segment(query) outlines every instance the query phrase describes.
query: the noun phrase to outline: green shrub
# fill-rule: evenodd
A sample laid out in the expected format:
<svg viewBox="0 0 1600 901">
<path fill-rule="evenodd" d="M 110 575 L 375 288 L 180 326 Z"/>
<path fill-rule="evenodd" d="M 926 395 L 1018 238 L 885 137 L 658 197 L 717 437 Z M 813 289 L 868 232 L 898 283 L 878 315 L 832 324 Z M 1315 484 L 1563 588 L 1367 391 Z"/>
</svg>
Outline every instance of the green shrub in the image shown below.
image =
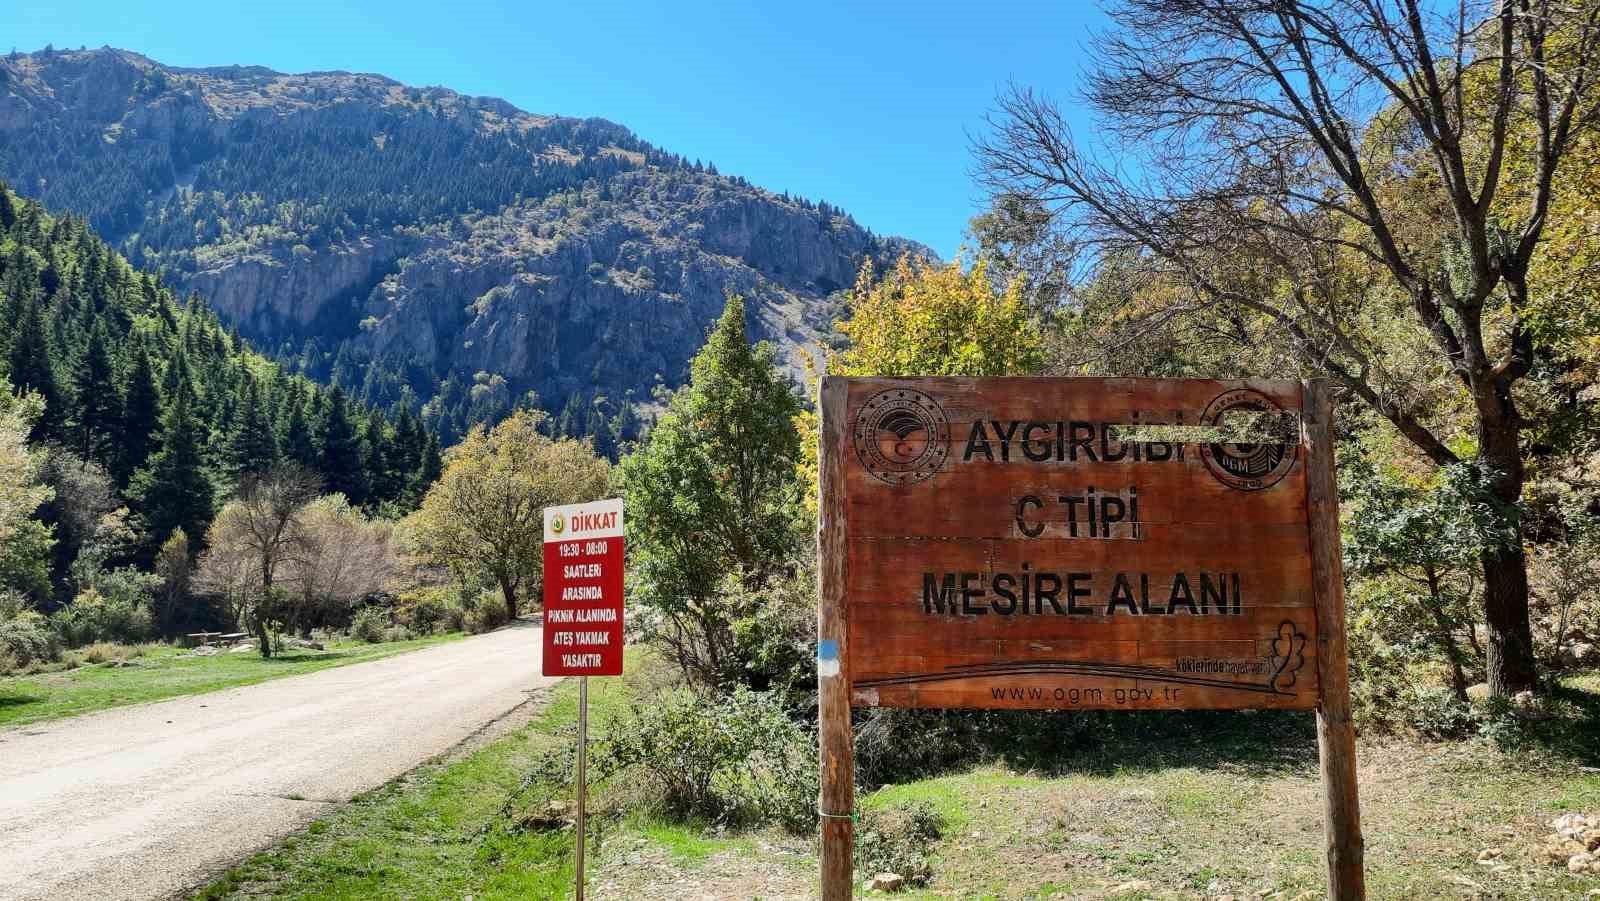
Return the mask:
<svg viewBox="0 0 1600 901">
<path fill-rule="evenodd" d="M 70 647 L 77 647 L 96 642 L 134 643 L 148 639 L 153 631 L 148 592 L 149 579 L 129 567 L 106 575 L 102 584 L 84 589 L 70 604 L 52 615 L 52 621 L 63 642 Z"/>
<path fill-rule="evenodd" d="M 54 662 L 60 659 L 61 653 L 60 641 L 55 631 L 43 617 L 31 612 L 25 612 L 18 616 L 0 623 L 0 675 L 20 670 L 36 664 Z"/>
<path fill-rule="evenodd" d="M 466 623 L 466 611 L 463 607 L 458 593 L 450 587 L 427 587 L 403 594 L 396 612 L 396 620 L 420 635 L 463 631 Z"/>
<path fill-rule="evenodd" d="M 883 872 L 899 873 L 911 886 L 924 886 L 931 878 L 933 869 L 930 848 L 943 834 L 944 824 L 942 816 L 927 802 L 913 801 L 880 810 L 870 809 L 864 811 L 855 829 L 854 857 L 858 871 L 865 876 Z"/>
<path fill-rule="evenodd" d="M 508 623 L 512 618 L 510 608 L 499 591 L 495 589 L 486 589 L 478 594 L 464 614 L 464 624 L 466 631 L 472 634 L 478 634 L 492 630 Z"/>
<path fill-rule="evenodd" d="M 360 609 L 353 618 L 350 629 L 350 634 L 352 638 L 370 643 L 378 643 L 385 640 L 385 634 L 393 625 L 388 610 L 375 605 L 369 605 Z"/>
<path fill-rule="evenodd" d="M 772 823 L 801 834 L 815 829 L 818 782 L 814 732 L 787 716 L 784 699 L 769 693 L 752 692 L 742 688 L 727 696 L 704 696 L 677 689 L 638 703 L 605 726 L 605 738 L 593 743 L 592 757 L 597 780 L 648 794 L 647 800 L 672 815 L 705 818 L 723 822 Z M 541 762 L 540 778 L 560 784 L 571 772 L 571 749 L 565 748 Z"/>
<path fill-rule="evenodd" d="M 389 627 L 383 631 L 381 641 L 388 642 L 407 641 L 415 639 L 418 635 L 409 628 L 402 625 L 395 625 Z"/>
</svg>

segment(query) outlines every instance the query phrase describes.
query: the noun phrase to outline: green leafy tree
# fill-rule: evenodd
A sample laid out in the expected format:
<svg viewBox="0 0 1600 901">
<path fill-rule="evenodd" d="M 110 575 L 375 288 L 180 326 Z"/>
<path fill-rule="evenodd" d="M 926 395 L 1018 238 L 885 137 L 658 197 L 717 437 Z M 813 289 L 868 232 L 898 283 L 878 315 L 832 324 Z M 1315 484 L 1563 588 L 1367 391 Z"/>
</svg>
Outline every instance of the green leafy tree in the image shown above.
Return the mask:
<svg viewBox="0 0 1600 901">
<path fill-rule="evenodd" d="M 52 499 L 53 491 L 40 480 L 45 454 L 28 446 L 28 437 L 43 408 L 43 400 L 35 393 L 13 394 L 12 385 L 0 377 L 0 590 L 13 589 L 41 600 L 49 594 L 49 559 L 54 540 L 49 528 L 34 518 L 34 511 Z"/>
<path fill-rule="evenodd" d="M 864 265 L 849 303 L 849 316 L 837 325 L 848 341 L 847 346 L 828 360 L 828 372 L 840 375 L 912 376 L 935 375 L 988 376 L 1038 374 L 1046 360 L 1042 332 L 1022 293 L 1023 279 L 1015 278 L 1003 289 L 997 289 L 989 273 L 989 262 L 982 259 L 965 272 L 959 263 L 940 266 L 903 256 L 881 280 L 875 279 L 870 264 Z"/>
<path fill-rule="evenodd" d="M 540 431 L 543 412 L 519 411 L 490 431 L 479 425 L 470 430 L 460 444 L 450 450 L 442 476 L 427 491 L 418 510 L 404 521 L 417 548 L 426 559 L 451 569 L 462 582 L 490 581 L 497 585 L 513 615 L 518 613 L 524 594 L 541 585 L 543 556 L 543 509 L 550 506 L 604 498 L 610 483 L 610 464 L 595 456 L 587 443 L 569 439 L 552 440 Z"/>
<path fill-rule="evenodd" d="M 1344 559 L 1349 574 L 1368 580 L 1357 587 L 1354 617 L 1358 631 L 1371 621 L 1386 644 L 1409 647 L 1408 660 L 1442 659 L 1449 669 L 1451 688 L 1459 701 L 1467 701 L 1468 672 L 1477 669 L 1481 653 L 1474 634 L 1476 620 L 1471 602 L 1477 574 L 1476 562 L 1485 546 L 1517 541 L 1516 517 L 1491 491 L 1492 477 L 1463 462 L 1440 470 L 1431 484 L 1420 484 L 1383 470 L 1363 454 L 1345 462 L 1342 482 L 1351 507 L 1345 523 Z"/>
<path fill-rule="evenodd" d="M 804 530 L 797 528 L 800 491 L 797 468 L 802 452 L 795 420 L 802 408 L 795 386 L 777 367 L 774 347 L 764 342 L 754 347 L 748 342 L 743 298 L 730 294 L 720 319 L 691 365 L 690 384 L 675 394 L 646 444 L 622 462 L 636 599 L 662 613 L 664 624 L 653 637 L 670 651 L 686 674 L 703 684 L 724 686 L 748 678 L 740 653 L 740 633 L 759 613 L 759 596 L 795 555 Z"/>
</svg>

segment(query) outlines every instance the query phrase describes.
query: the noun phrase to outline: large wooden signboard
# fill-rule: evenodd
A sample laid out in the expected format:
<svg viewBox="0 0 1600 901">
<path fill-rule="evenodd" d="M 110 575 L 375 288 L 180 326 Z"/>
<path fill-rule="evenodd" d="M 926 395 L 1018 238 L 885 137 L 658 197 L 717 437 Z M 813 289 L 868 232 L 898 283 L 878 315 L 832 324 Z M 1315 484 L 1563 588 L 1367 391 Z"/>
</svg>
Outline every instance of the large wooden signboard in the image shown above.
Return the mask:
<svg viewBox="0 0 1600 901">
<path fill-rule="evenodd" d="M 1316 709 L 1341 721 L 1324 738 L 1324 754 L 1352 753 L 1326 392 L 1318 382 L 1046 378 L 827 379 L 822 394 L 819 632 L 818 664 L 822 722 L 824 893 L 829 898 L 830 866 L 848 873 L 848 856 L 830 855 L 829 837 L 848 848 L 849 822 L 839 818 L 849 770 L 849 707 L 1053 709 Z M 1340 792 L 1349 794 L 1329 819 L 1354 817 L 1354 769 L 1335 759 Z M 1244 443 L 1221 438 L 1243 416 L 1269 437 Z M 1351 832 L 1345 822 L 1329 849 L 1348 871 Z M 1359 828 L 1353 832 L 1359 876 Z"/>
</svg>

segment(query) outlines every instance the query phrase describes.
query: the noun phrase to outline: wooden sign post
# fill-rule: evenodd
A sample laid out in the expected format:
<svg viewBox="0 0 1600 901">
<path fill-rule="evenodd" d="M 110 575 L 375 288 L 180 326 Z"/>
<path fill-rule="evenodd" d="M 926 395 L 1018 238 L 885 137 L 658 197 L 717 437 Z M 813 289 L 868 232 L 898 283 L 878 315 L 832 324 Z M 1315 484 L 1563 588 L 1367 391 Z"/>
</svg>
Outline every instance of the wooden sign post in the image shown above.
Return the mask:
<svg viewBox="0 0 1600 901">
<path fill-rule="evenodd" d="M 1316 709 L 1323 781 L 1330 895 L 1340 901 L 1365 897 L 1349 697 L 1329 393 L 1323 382 L 1057 378 L 943 378 L 881 379 L 826 377 L 821 396 L 818 648 L 821 874 L 824 901 L 852 897 L 853 798 L 851 707 L 1038 709 Z"/>
</svg>

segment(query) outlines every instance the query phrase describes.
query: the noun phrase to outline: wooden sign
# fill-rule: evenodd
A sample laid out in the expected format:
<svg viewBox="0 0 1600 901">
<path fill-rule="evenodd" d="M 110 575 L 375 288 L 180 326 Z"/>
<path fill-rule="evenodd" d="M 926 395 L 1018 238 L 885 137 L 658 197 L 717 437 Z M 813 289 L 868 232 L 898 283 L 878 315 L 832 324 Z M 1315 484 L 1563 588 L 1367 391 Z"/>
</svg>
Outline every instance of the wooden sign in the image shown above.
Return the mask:
<svg viewBox="0 0 1600 901">
<path fill-rule="evenodd" d="M 848 897 L 849 855 L 830 846 L 849 839 L 848 809 L 851 706 L 1030 709 L 1316 709 L 1343 719 L 1323 745 L 1348 741 L 1350 814 L 1354 811 L 1353 738 L 1349 731 L 1342 593 L 1326 394 L 1319 382 L 1046 378 L 829 379 L 822 390 L 819 640 L 825 897 Z M 1339 853 L 1347 871 L 1350 831 L 1341 826 Z M 845 894 L 829 893 L 843 867 Z"/>
</svg>

